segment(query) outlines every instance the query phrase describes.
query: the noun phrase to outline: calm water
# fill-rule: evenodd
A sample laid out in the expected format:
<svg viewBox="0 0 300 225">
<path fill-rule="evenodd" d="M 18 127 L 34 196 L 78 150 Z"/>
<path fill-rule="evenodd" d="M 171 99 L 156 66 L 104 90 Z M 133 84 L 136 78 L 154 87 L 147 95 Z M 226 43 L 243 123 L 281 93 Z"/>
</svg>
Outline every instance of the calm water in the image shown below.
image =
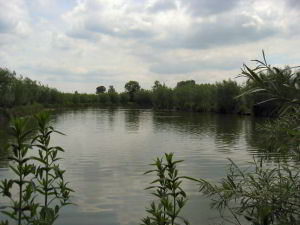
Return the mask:
<svg viewBox="0 0 300 225">
<path fill-rule="evenodd" d="M 150 110 L 104 109 L 89 109 L 85 110 L 67 111 L 53 115 L 52 122 L 57 129 L 67 134 L 67 136 L 53 136 L 53 143 L 64 147 L 66 151 L 63 155 L 64 159 L 60 165 L 67 170 L 66 177 L 75 191 L 73 201 L 76 205 L 68 207 L 61 212 L 57 225 L 128 225 L 139 224 L 140 220 L 145 214 L 145 210 L 152 198 L 148 191 L 144 190 L 153 177 L 150 175 L 143 177 L 142 173 L 152 168 L 148 164 L 157 157 L 162 157 L 164 152 L 174 152 L 177 159 L 185 160 L 179 167 L 181 174 L 199 178 L 205 178 L 211 180 L 217 180 L 225 174 L 228 162 L 227 158 L 234 159 L 239 165 L 244 166 L 257 152 L 254 129 L 255 123 L 251 117 L 244 117 L 210 114 L 202 114 L 155 112 Z M 184 215 L 194 225 L 212 223 L 212 219 L 216 217 L 217 213 L 209 209 L 209 201 L 199 195 L 197 184 L 185 181 L 184 186 L 190 199 L 184 211 Z M 1 162 L 0 179 L 11 176 L 6 162 Z M 0 145 L 7 138 L 3 131 L 0 135 Z M 1 220 L 4 215 L 0 215 Z"/>
</svg>

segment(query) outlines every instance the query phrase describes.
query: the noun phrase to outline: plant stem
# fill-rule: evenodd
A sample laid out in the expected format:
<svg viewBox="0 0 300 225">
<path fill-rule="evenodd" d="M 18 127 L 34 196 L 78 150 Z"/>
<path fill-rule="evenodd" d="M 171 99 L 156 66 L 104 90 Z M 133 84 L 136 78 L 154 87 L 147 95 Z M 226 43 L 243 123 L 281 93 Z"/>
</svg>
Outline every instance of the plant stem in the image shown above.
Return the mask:
<svg viewBox="0 0 300 225">
<path fill-rule="evenodd" d="M 172 225 L 174 225 L 175 218 L 176 208 L 176 203 L 175 190 L 173 186 L 173 212 L 172 221 Z"/>
<path fill-rule="evenodd" d="M 19 183 L 20 181 L 19 186 L 20 191 L 19 194 L 19 207 L 18 211 L 19 209 L 18 216 L 18 225 L 21 225 L 21 221 L 22 205 L 22 192 L 23 180 L 22 176 L 23 172 L 22 167 L 22 160 L 21 145 L 20 140 L 18 140 L 19 150 L 19 174 L 20 172 L 19 177 Z"/>
<path fill-rule="evenodd" d="M 20 174 L 20 178 L 18 179 L 20 179 L 20 183 L 19 188 L 20 186 L 19 201 L 19 206 L 18 221 L 18 225 L 21 225 L 21 219 L 22 203 L 22 182 L 23 182 L 22 178 L 22 174 Z"/>
<path fill-rule="evenodd" d="M 44 216 L 44 220 L 45 219 L 47 211 L 48 205 L 48 187 L 49 171 L 49 160 L 48 151 L 48 147 L 46 143 L 47 141 L 46 142 L 47 138 L 47 134 L 46 137 L 44 136 L 44 143 L 46 151 L 46 177 L 45 192 L 45 199 L 44 206 L 46 210 L 45 212 L 46 212 Z M 43 134 L 45 135 L 45 133 Z"/>
<path fill-rule="evenodd" d="M 48 173 L 49 175 L 48 171 L 48 167 L 49 169 L 48 164 L 48 156 L 46 160 L 47 161 L 46 168 L 46 178 L 45 193 L 45 205 L 46 209 L 48 205 Z"/>
<path fill-rule="evenodd" d="M 19 158 L 19 173 L 20 171 L 19 178 L 19 183 L 20 181 L 19 186 L 20 190 L 19 197 L 19 206 L 18 221 L 18 225 L 21 225 L 21 218 L 22 202 L 22 182 L 23 184 L 22 175 L 22 163 L 21 142 L 19 138 L 18 139 L 18 143 L 19 147 L 18 145 L 19 155 L 18 154 Z"/>
</svg>

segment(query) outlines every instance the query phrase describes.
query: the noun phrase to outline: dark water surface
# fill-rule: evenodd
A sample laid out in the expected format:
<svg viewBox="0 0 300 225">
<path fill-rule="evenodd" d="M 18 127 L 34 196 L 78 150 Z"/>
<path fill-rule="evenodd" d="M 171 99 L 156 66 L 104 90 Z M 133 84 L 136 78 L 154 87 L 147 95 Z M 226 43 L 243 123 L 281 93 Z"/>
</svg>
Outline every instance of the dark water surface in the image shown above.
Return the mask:
<svg viewBox="0 0 300 225">
<path fill-rule="evenodd" d="M 177 159 L 181 159 L 185 161 L 179 166 L 180 174 L 193 177 L 214 180 L 220 179 L 226 172 L 228 162 L 227 157 L 234 160 L 241 166 L 246 165 L 246 161 L 251 161 L 252 155 L 257 153 L 255 129 L 255 121 L 250 117 L 244 117 L 228 115 L 155 112 L 148 110 L 108 109 L 89 109 L 85 110 L 71 110 L 53 115 L 52 124 L 58 130 L 64 132 L 67 136 L 54 135 L 52 142 L 65 148 L 66 152 L 62 155 L 64 159 L 61 163 L 62 167 L 67 170 L 66 177 L 75 191 L 73 201 L 76 205 L 64 208 L 56 225 L 128 225 L 139 224 L 141 219 L 145 214 L 145 207 L 149 205 L 152 196 L 144 189 L 153 178 L 150 174 L 144 177 L 143 173 L 152 168 L 148 165 L 156 157 L 162 157 L 164 152 L 174 152 Z M 190 199 L 184 211 L 184 216 L 189 219 L 190 223 L 195 225 L 212 223 L 211 219 L 216 217 L 217 213 L 209 209 L 209 201 L 199 194 L 197 184 L 190 181 L 184 183 L 184 187 Z M 7 167 L 7 162 L 1 161 L 0 166 L 0 180 L 12 176 Z M 7 137 L 5 132 L 0 133 L 0 146 Z M 0 220 L 5 217 L 1 214 Z"/>
</svg>

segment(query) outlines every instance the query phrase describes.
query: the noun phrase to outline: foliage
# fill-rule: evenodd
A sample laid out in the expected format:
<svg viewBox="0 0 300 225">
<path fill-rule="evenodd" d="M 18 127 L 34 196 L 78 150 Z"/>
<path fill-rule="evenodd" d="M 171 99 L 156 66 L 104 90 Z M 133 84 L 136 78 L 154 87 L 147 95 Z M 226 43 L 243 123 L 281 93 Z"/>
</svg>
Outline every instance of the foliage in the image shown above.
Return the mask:
<svg viewBox="0 0 300 225">
<path fill-rule="evenodd" d="M 213 200 L 212 207 L 219 209 L 220 214 L 225 221 L 237 224 L 242 224 L 241 218 L 244 218 L 254 225 L 295 225 L 300 223 L 300 203 L 299 199 L 300 184 L 299 151 L 300 143 L 299 104 L 300 100 L 299 96 L 299 72 L 295 72 L 288 68 L 282 69 L 268 65 L 263 52 L 263 61 L 255 60 L 258 64 L 257 68 L 251 69 L 245 65 L 242 71 L 242 75 L 248 78 L 248 87 L 244 93 L 239 96 L 260 94 L 263 99 L 258 104 L 263 104 L 273 102 L 277 107 L 279 118 L 269 122 L 262 127 L 264 134 L 260 137 L 265 144 L 265 149 L 266 153 L 272 152 L 285 153 L 285 157 L 279 156 L 272 166 L 268 165 L 264 165 L 264 160 L 258 164 L 255 160 L 250 170 L 242 171 L 232 160 L 231 163 L 229 173 L 219 184 L 214 185 L 204 180 L 200 180 L 200 191 Z M 293 162 L 287 161 L 290 157 Z M 227 217 L 229 211 L 231 218 Z"/>
<path fill-rule="evenodd" d="M 166 86 L 156 82 L 153 88 L 152 95 L 152 103 L 155 109 L 164 109 L 171 110 L 173 107 L 173 92 L 171 88 L 166 87 Z"/>
<path fill-rule="evenodd" d="M 129 94 L 130 100 L 130 101 L 134 101 L 135 93 L 140 90 L 140 86 L 138 82 L 136 81 L 130 81 L 125 84 L 125 89 L 128 94 Z"/>
<path fill-rule="evenodd" d="M 0 194 L 10 200 L 11 204 L 5 208 L 2 212 L 17 222 L 18 225 L 24 224 L 43 225 L 48 225 L 53 224 L 58 215 L 60 208 L 70 203 L 69 201 L 71 189 L 67 187 L 68 183 L 64 181 L 63 175 L 64 171 L 59 168 L 59 163 L 58 152 L 64 150 L 60 147 L 56 146 L 51 147 L 49 146 L 52 133 L 60 133 L 52 127 L 48 125 L 49 117 L 47 113 L 41 113 L 36 116 L 38 127 L 38 134 L 32 138 L 33 130 L 27 130 L 27 119 L 13 119 L 12 134 L 15 140 L 8 146 L 12 149 L 13 156 L 9 158 L 12 162 L 17 163 L 9 166 L 17 178 L 2 181 L 0 187 Z M 29 156 L 30 150 L 37 148 L 38 156 Z M 8 224 L 8 221 L 2 221 L 2 224 Z M 30 137 L 32 140 L 30 145 L 29 142 Z"/>
<path fill-rule="evenodd" d="M 152 90 L 154 90 L 163 86 L 162 85 L 157 79 L 154 83 L 154 87 L 153 85 Z"/>
<path fill-rule="evenodd" d="M 181 187 L 182 181 L 184 179 L 193 179 L 188 177 L 183 176 L 179 176 L 176 166 L 183 160 L 173 161 L 173 153 L 166 154 L 165 155 L 165 160 L 157 158 L 153 164 L 150 164 L 156 168 L 148 171 L 144 174 L 152 173 L 156 173 L 157 178 L 151 182 L 151 186 L 145 189 L 151 189 L 155 191 L 152 194 L 158 198 L 158 203 L 152 202 L 150 206 L 147 210 L 149 216 L 145 217 L 142 221 L 142 225 L 170 225 L 179 224 L 178 220 L 180 220 L 185 224 L 189 224 L 187 220 L 180 216 L 180 212 L 185 205 L 187 201 L 186 193 L 184 191 Z"/>
<path fill-rule="evenodd" d="M 15 73 L 12 73 L 6 69 L 0 69 L 0 106 L 10 106 L 12 105 L 14 100 L 13 91 L 13 82 L 15 79 Z"/>
<path fill-rule="evenodd" d="M 261 125 L 260 129 L 261 137 L 260 139 L 261 145 L 264 149 L 265 153 L 269 153 L 272 155 L 273 153 L 278 154 L 286 159 L 289 159 L 299 161 L 300 159 L 300 147 L 299 143 L 300 137 L 300 132 L 299 128 L 300 120 L 300 112 L 293 113 L 287 113 L 278 118 L 271 121 L 268 121 L 262 125 Z"/>
<path fill-rule="evenodd" d="M 110 84 L 108 91 L 108 93 L 116 93 L 115 89 L 112 84 L 111 86 Z"/>
<path fill-rule="evenodd" d="M 111 85 L 110 84 L 108 91 L 108 93 L 110 100 L 111 103 L 115 104 L 119 103 L 119 97 L 118 93 L 114 90 L 116 89 Z"/>
<path fill-rule="evenodd" d="M 268 65 L 263 51 L 263 61 L 255 60 L 258 64 L 257 68 L 251 69 L 245 65 L 242 71 L 242 75 L 248 77 L 248 83 L 251 83 L 251 88 L 239 96 L 248 95 L 264 94 L 265 99 L 257 104 L 265 104 L 273 101 L 277 106 L 277 110 L 280 116 L 276 119 L 268 122 L 261 127 L 264 132 L 263 139 L 266 144 L 265 147 L 268 152 L 273 151 L 283 153 L 288 153 L 292 156 L 300 159 L 299 157 L 300 151 L 299 141 L 300 131 L 300 76 L 300 72 L 296 70 L 292 70 L 289 66 L 282 69 Z"/>
<path fill-rule="evenodd" d="M 44 106 L 38 103 L 33 103 L 35 104 L 27 105 L 19 105 L 12 108 L 4 108 L 3 111 L 4 111 L 2 115 L 4 115 L 6 114 L 7 119 L 14 118 L 26 115 L 33 115 L 43 110 Z"/>
<path fill-rule="evenodd" d="M 230 86 L 221 88 L 221 84 L 196 84 L 194 80 L 180 81 L 175 88 L 168 87 L 164 84 L 162 85 L 159 81 L 155 81 L 152 90 L 148 90 L 142 89 L 137 81 L 130 81 L 125 84 L 126 93 L 117 93 L 112 85 L 109 87 L 107 93 L 104 86 L 97 87 L 96 94 L 76 93 L 63 93 L 53 88 L 50 88 L 28 78 L 17 77 L 15 72 L 10 72 L 9 70 L 0 68 L 0 107 L 5 108 L 15 108 L 21 106 L 37 104 L 48 107 L 59 106 L 79 106 L 94 105 L 126 104 L 129 102 L 134 102 L 138 105 L 145 106 L 152 106 L 156 109 L 167 110 L 172 110 L 174 109 L 186 111 L 194 111 L 209 112 L 213 111 L 218 112 L 235 113 L 239 105 L 234 105 L 225 110 L 221 107 L 217 107 L 218 103 L 223 103 L 224 101 L 217 98 L 216 92 L 217 86 L 222 89 L 224 93 L 230 93 Z M 239 103 L 233 97 L 233 95 L 228 95 L 225 102 Z"/>
<path fill-rule="evenodd" d="M 96 94 L 105 93 L 106 89 L 104 86 L 98 86 L 96 89 Z"/>
<path fill-rule="evenodd" d="M 174 102 L 177 109 L 187 111 L 193 111 L 194 105 L 195 102 L 193 101 L 195 92 L 195 87 L 197 87 L 193 84 L 188 83 L 186 84 L 177 86 L 174 90 Z"/>
<path fill-rule="evenodd" d="M 107 93 L 99 93 L 98 95 L 99 103 L 104 104 L 108 104 L 110 101 L 110 95 Z"/>
<path fill-rule="evenodd" d="M 125 93 L 117 93 L 115 89 L 111 84 L 106 92 L 105 86 L 100 86 L 95 89 L 97 94 L 77 93 L 63 93 L 53 88 L 50 88 L 28 78 L 18 77 L 15 72 L 0 68 L 0 108 L 8 108 L 36 104 L 48 107 L 59 106 L 80 106 L 122 104 L 133 102 L 137 105 L 146 106 L 152 106 L 156 109 L 165 110 L 174 110 L 200 112 L 239 113 L 244 113 L 248 114 L 252 112 L 256 115 L 271 116 L 277 114 L 281 100 L 286 99 L 294 99 L 292 95 L 299 96 L 299 73 L 294 72 L 293 68 L 287 67 L 283 69 L 270 67 L 265 61 L 263 66 L 261 65 L 252 71 L 258 75 L 256 77 L 249 71 L 247 66 L 243 67 L 242 76 L 251 77 L 255 79 L 249 79 L 246 85 L 242 86 L 231 80 L 224 81 L 213 84 L 198 84 L 193 80 L 179 81 L 175 88 L 170 88 L 156 80 L 151 90 L 142 89 L 137 81 L 130 81 L 125 84 Z M 234 98 L 238 95 L 241 95 L 241 92 L 245 94 L 240 98 Z M 261 84 L 270 84 L 263 89 Z M 273 101 L 279 98 L 284 98 L 279 101 Z M 268 94 L 267 91 L 272 91 L 272 94 Z M 293 104 L 299 104 L 299 102 L 293 102 Z M 265 104 L 258 104 L 263 101 Z"/>
<path fill-rule="evenodd" d="M 248 90 L 241 95 L 247 95 L 251 94 L 257 97 L 262 101 L 256 102 L 259 106 L 260 105 L 268 103 L 272 103 L 276 105 L 272 109 L 278 111 L 279 114 L 283 114 L 289 110 L 293 112 L 297 111 L 300 105 L 300 72 L 290 67 L 281 68 L 269 66 L 267 62 L 263 51 L 263 60 L 253 60 L 259 64 L 256 68 L 252 69 L 245 65 L 242 70 L 241 76 L 247 77 L 248 81 Z"/>
<path fill-rule="evenodd" d="M 121 93 L 120 93 L 119 97 L 120 95 L 120 102 L 123 104 L 127 104 L 129 101 L 129 97 L 128 93 L 125 92 Z"/>
<path fill-rule="evenodd" d="M 135 95 L 135 100 L 139 105 L 150 106 L 152 105 L 152 95 L 151 91 L 143 89 L 142 89 L 138 91 L 137 91 Z"/>
<path fill-rule="evenodd" d="M 177 88 L 180 87 L 188 85 L 192 85 L 191 86 L 195 85 L 195 81 L 193 80 L 185 80 L 187 81 L 182 81 L 178 82 L 176 86 Z"/>
<path fill-rule="evenodd" d="M 195 89 L 195 93 L 193 97 L 195 103 L 194 106 L 194 111 L 201 112 L 218 112 L 217 108 L 216 89 L 215 85 L 209 84 L 198 84 Z"/>
<path fill-rule="evenodd" d="M 39 157 L 32 157 L 36 162 L 41 164 L 37 166 L 35 173 L 35 180 L 37 184 L 36 190 L 39 194 L 43 196 L 44 200 L 43 202 L 39 204 L 39 214 L 37 218 L 35 218 L 34 224 L 42 224 L 49 225 L 54 223 L 58 216 L 59 210 L 64 206 L 69 205 L 70 193 L 73 191 L 68 187 L 68 183 L 64 181 L 63 175 L 65 171 L 60 169 L 60 168 L 58 163 L 60 159 L 57 154 L 64 151 L 61 147 L 57 146 L 49 146 L 51 138 L 51 134 L 54 133 L 62 134 L 51 126 L 49 126 L 49 116 L 46 112 L 42 112 L 36 116 L 38 124 L 38 134 L 32 139 L 33 146 L 37 148 Z"/>
<path fill-rule="evenodd" d="M 27 120 L 23 119 L 15 119 L 11 128 L 13 137 L 15 138 L 15 143 L 12 143 L 11 145 L 13 156 L 8 158 L 12 161 L 16 164 L 8 166 L 10 167 L 17 179 L 11 179 L 2 181 L 0 187 L 1 195 L 10 199 L 11 204 L 5 210 L 1 211 L 12 219 L 16 221 L 18 225 L 24 224 L 31 220 L 32 217 L 35 216 L 37 205 L 34 201 L 34 191 L 35 187 L 31 180 L 30 176 L 34 173 L 35 169 L 34 165 L 30 164 L 29 162 L 31 158 L 28 155 L 28 150 L 32 147 L 28 144 L 26 144 L 26 139 L 29 138 L 31 131 L 26 128 Z M 17 194 L 12 193 L 13 186 L 17 186 Z"/>
<path fill-rule="evenodd" d="M 176 87 L 174 90 L 174 102 L 175 108 L 180 110 L 187 111 L 199 111 L 206 112 L 215 111 L 215 102 L 214 93 L 215 85 L 203 84 L 197 84 L 196 85 L 194 80 L 186 80 L 188 81 L 184 81 L 178 82 Z"/>
<path fill-rule="evenodd" d="M 17 77 L 15 72 L 11 72 L 7 69 L 0 68 L 0 107 L 8 108 L 18 106 L 29 104 L 38 103 L 44 104 L 45 103 L 52 104 L 56 103 L 63 104 L 63 96 L 64 94 L 60 92 L 55 89 L 44 86 L 39 83 L 28 78 L 24 78 L 21 76 Z"/>
<path fill-rule="evenodd" d="M 238 112 L 239 110 L 239 100 L 240 99 L 234 98 L 240 94 L 240 88 L 237 84 L 236 82 L 230 80 L 226 81 L 225 80 L 221 83 L 217 83 L 216 85 L 216 89 L 217 111 L 220 112 L 225 113 L 229 113 Z"/>
<path fill-rule="evenodd" d="M 204 180 L 200 180 L 200 191 L 212 199 L 212 207 L 218 209 L 222 218 L 226 221 L 235 224 L 243 224 L 243 218 L 247 220 L 253 225 L 284 224 L 286 225 L 291 224 L 295 225 L 300 223 L 300 197 L 299 193 L 300 189 L 300 180 L 299 167 L 288 166 L 286 165 L 282 166 L 279 164 L 274 169 L 263 165 L 262 160 L 259 164 L 254 160 L 254 164 L 250 169 L 243 171 L 232 161 L 231 162 L 229 171 L 226 177 L 217 185 L 213 185 Z M 231 216 L 225 214 L 229 211 Z"/>
</svg>

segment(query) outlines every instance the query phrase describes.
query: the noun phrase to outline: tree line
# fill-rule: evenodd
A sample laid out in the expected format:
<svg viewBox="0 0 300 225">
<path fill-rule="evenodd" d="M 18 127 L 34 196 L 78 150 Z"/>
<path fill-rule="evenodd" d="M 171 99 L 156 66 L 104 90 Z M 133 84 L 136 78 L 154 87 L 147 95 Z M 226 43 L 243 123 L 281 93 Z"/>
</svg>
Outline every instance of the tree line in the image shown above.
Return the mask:
<svg viewBox="0 0 300 225">
<path fill-rule="evenodd" d="M 173 110 L 199 112 L 208 112 L 229 113 L 250 114 L 268 116 L 278 114 L 278 104 L 273 102 L 268 102 L 264 104 L 260 104 L 262 100 L 268 97 L 266 93 L 255 93 L 250 96 L 237 97 L 246 91 L 251 89 L 254 83 L 249 81 L 242 85 L 232 80 L 225 80 L 211 84 L 198 84 L 193 80 L 181 81 L 177 83 L 176 87 L 172 88 L 160 83 L 159 81 L 155 81 L 153 87 L 149 90 L 143 89 L 137 81 L 130 81 L 125 84 L 124 88 L 124 92 L 118 93 L 113 86 L 109 86 L 107 90 L 105 86 L 97 86 L 95 94 L 79 93 L 76 91 L 73 93 L 67 93 L 61 92 L 54 88 L 51 88 L 26 77 L 17 76 L 16 72 L 12 72 L 7 69 L 0 68 L 0 108 L 10 108 L 27 105 L 40 104 L 46 107 L 57 106 L 74 106 L 97 105 L 127 105 L 129 104 L 141 107 L 152 107 L 159 110 Z M 287 80 L 291 73 L 291 68 L 285 68 L 284 72 L 281 77 L 273 77 L 272 73 L 266 72 L 262 75 L 266 79 L 272 79 L 275 83 L 279 84 Z M 287 98 L 289 94 L 288 90 L 277 90 L 283 93 Z"/>
</svg>

